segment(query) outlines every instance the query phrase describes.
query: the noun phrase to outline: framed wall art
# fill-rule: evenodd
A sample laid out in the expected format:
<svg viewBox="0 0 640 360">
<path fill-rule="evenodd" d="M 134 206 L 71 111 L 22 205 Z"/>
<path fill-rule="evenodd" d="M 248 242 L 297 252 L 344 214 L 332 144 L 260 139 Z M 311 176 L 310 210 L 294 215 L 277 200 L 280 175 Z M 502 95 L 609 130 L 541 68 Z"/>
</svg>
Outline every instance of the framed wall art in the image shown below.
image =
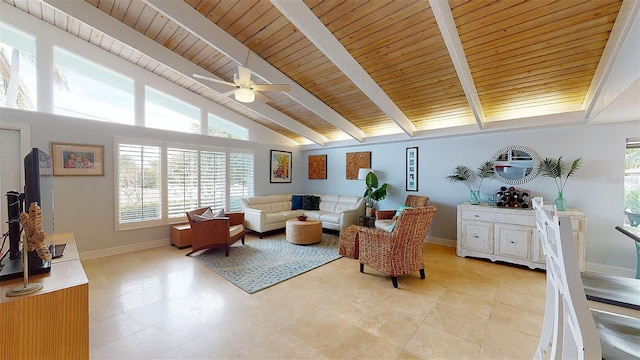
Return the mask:
<svg viewBox="0 0 640 360">
<path fill-rule="evenodd" d="M 327 179 L 327 155 L 308 155 L 308 179 Z"/>
<path fill-rule="evenodd" d="M 418 191 L 418 147 L 410 147 L 406 149 L 406 191 Z"/>
<path fill-rule="evenodd" d="M 104 176 L 104 146 L 100 145 L 76 144 L 51 142 L 51 153 L 53 160 L 53 176 Z"/>
<path fill-rule="evenodd" d="M 346 179 L 351 180 L 358 180 L 358 173 L 360 168 L 371 168 L 371 152 L 356 152 L 352 153 L 346 153 Z"/>
<path fill-rule="evenodd" d="M 287 151 L 271 150 L 270 153 L 270 183 L 291 183 L 292 167 L 292 153 Z"/>
</svg>

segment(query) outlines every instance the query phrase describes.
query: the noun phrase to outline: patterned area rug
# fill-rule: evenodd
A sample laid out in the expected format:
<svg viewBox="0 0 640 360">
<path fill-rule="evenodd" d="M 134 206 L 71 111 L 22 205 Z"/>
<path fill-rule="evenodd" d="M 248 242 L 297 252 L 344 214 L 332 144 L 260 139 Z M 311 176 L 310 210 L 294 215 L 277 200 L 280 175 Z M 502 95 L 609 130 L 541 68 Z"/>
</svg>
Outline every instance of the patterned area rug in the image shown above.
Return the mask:
<svg viewBox="0 0 640 360">
<path fill-rule="evenodd" d="M 222 249 L 214 249 L 195 256 L 196 259 L 238 287 L 251 294 L 306 272 L 342 257 L 338 252 L 338 246 L 339 238 L 335 235 L 323 234 L 321 243 L 313 245 L 297 245 L 289 243 L 283 238 L 271 238 L 247 242 L 244 246 L 239 242 L 233 245 L 227 258 Z"/>
</svg>

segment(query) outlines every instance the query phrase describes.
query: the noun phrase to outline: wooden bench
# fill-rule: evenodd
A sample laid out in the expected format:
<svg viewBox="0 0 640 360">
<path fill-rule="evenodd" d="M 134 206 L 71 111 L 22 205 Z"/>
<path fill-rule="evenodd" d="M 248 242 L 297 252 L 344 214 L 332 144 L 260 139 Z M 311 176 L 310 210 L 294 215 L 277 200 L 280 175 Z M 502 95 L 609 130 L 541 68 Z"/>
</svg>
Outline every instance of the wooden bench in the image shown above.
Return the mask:
<svg viewBox="0 0 640 360">
<path fill-rule="evenodd" d="M 172 225 L 170 231 L 170 236 L 171 244 L 181 249 L 187 247 L 192 246 L 192 240 L 191 229 L 190 224 L 186 223 L 184 224 L 180 224 Z"/>
</svg>

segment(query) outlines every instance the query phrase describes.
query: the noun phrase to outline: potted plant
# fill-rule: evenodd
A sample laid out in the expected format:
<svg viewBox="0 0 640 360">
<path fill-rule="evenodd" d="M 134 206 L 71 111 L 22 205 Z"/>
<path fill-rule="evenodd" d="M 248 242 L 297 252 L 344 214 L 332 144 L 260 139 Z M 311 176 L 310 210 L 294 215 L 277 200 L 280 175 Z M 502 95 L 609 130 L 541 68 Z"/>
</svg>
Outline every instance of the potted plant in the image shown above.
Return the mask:
<svg viewBox="0 0 640 360">
<path fill-rule="evenodd" d="M 388 184 L 384 183 L 379 186 L 378 179 L 374 172 L 369 172 L 366 177 L 365 182 L 367 187 L 364 196 L 367 209 L 367 216 L 373 216 L 373 211 L 375 202 L 381 200 L 385 198 L 387 194 L 387 188 Z"/>
<path fill-rule="evenodd" d="M 558 159 L 546 158 L 542 160 L 540 168 L 540 175 L 553 178 L 556 184 L 558 193 L 558 198 L 555 200 L 556 210 L 563 211 L 567 209 L 567 202 L 563 195 L 563 191 L 567 182 L 568 178 L 574 174 L 579 169 L 582 164 L 582 158 L 579 158 L 573 161 L 569 167 L 569 163 L 562 160 L 563 156 L 560 156 Z"/>
<path fill-rule="evenodd" d="M 460 165 L 456 167 L 454 174 L 447 176 L 447 178 L 452 182 L 462 182 L 466 185 L 470 192 L 470 198 L 469 202 L 476 205 L 481 203 L 480 191 L 483 179 L 494 176 L 495 170 L 493 161 L 484 161 L 478 168 L 476 174 L 480 181 L 477 190 L 473 189 L 470 183 L 470 180 L 474 175 L 473 171 L 467 167 Z"/>
</svg>

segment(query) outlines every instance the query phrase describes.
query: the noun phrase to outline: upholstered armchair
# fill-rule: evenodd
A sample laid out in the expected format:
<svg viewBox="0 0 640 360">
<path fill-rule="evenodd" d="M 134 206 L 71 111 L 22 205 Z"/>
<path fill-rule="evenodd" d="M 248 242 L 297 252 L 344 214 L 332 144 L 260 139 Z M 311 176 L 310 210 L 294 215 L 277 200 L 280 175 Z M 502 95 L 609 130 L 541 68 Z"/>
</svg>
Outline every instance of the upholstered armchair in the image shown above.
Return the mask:
<svg viewBox="0 0 640 360">
<path fill-rule="evenodd" d="M 423 254 L 423 244 L 437 209 L 434 205 L 426 207 L 408 208 L 401 211 L 391 232 L 376 228 L 359 227 L 359 250 L 360 272 L 364 273 L 364 265 L 391 276 L 393 287 L 398 288 L 397 276 L 404 275 L 419 270 L 421 278 L 425 278 Z"/>
<path fill-rule="evenodd" d="M 396 214 L 397 210 L 377 210 L 376 213 L 375 227 L 383 230 L 390 231 Z M 413 208 L 424 207 L 428 206 L 429 197 L 425 196 L 413 195 L 407 195 L 405 201 L 404 206 Z"/>
<path fill-rule="evenodd" d="M 245 235 L 244 220 L 244 213 L 240 212 L 235 212 L 225 213 L 223 217 L 202 217 L 205 212 L 211 213 L 208 208 L 194 210 L 186 213 L 192 232 L 192 251 L 185 255 L 188 256 L 195 252 L 205 249 L 219 247 L 224 248 L 226 257 L 228 255 L 232 244 L 239 240 L 244 244 Z"/>
</svg>

